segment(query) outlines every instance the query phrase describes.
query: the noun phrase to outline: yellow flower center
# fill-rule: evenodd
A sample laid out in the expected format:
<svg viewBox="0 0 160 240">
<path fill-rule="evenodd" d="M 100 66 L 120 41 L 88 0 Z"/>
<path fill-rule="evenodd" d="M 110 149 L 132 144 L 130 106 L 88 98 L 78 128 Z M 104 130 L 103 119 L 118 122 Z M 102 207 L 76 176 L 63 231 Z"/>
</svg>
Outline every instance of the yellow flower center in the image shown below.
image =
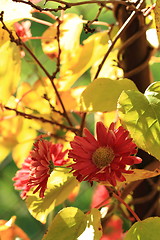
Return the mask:
<svg viewBox="0 0 160 240">
<path fill-rule="evenodd" d="M 113 151 L 110 147 L 106 146 L 107 147 L 99 147 L 92 155 L 92 161 L 98 168 L 102 168 L 106 166 L 111 163 L 115 156 Z"/>
</svg>

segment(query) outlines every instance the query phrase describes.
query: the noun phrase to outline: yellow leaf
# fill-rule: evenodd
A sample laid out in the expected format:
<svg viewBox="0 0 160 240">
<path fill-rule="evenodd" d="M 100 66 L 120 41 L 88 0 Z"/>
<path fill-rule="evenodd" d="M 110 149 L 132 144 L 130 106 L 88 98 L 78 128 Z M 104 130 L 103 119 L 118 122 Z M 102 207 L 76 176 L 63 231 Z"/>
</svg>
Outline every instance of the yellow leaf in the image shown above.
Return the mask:
<svg viewBox="0 0 160 240">
<path fill-rule="evenodd" d="M 0 87 L 0 101 L 4 103 L 5 102 L 6 102 L 11 95 L 15 93 L 18 83 L 20 79 L 20 69 L 21 65 L 20 56 L 20 52 L 19 47 L 17 47 L 15 43 L 10 43 L 12 42 L 6 41 L 0 48 L 0 56 L 4 56 L 0 58 Z"/>
<path fill-rule="evenodd" d="M 63 209 L 55 216 L 51 225 L 48 230 L 47 234 L 44 235 L 43 240 L 53 240 L 51 239 L 57 240 L 61 239 L 62 240 L 83 240 L 87 239 L 92 240 L 98 240 L 101 238 L 102 234 L 102 227 L 100 221 L 100 217 L 101 217 L 100 213 L 98 209 L 92 209 L 90 213 L 89 214 L 85 214 L 80 210 L 77 208 L 72 207 L 68 207 Z"/>
<path fill-rule="evenodd" d="M 153 171 L 151 171 L 143 169 L 133 169 L 132 168 L 133 172 L 132 174 L 123 174 L 123 175 L 126 179 L 126 181 L 122 182 L 117 182 L 117 186 L 120 187 L 124 185 L 126 183 L 128 183 L 140 180 L 151 178 L 157 176 L 159 176 L 160 174 L 160 169 L 156 169 Z M 107 184 L 103 182 L 102 184 L 107 185 L 111 185 L 107 183 Z"/>
<path fill-rule="evenodd" d="M 13 159 L 18 167 L 20 168 L 21 167 L 24 160 L 29 154 L 33 146 L 34 141 L 35 143 L 35 139 L 37 136 L 37 134 L 35 130 L 30 128 L 31 122 L 28 122 L 28 120 L 26 125 L 24 121 L 24 126 L 22 128 L 20 132 L 17 136 L 17 140 L 18 142 L 14 147 L 12 150 L 12 155 Z"/>
<path fill-rule="evenodd" d="M 42 82 L 39 80 L 35 82 L 33 86 L 32 87 L 29 83 L 23 82 L 20 86 L 17 91 L 17 95 L 16 97 L 18 101 L 24 104 L 24 106 L 37 111 L 38 112 L 42 114 L 49 114 L 51 111 L 49 104 L 49 102 L 43 97 L 46 92 L 47 94 L 47 89 L 46 91 L 47 86 L 44 86 L 43 82 Z M 54 95 L 53 89 L 49 85 L 50 89 L 50 93 L 52 90 L 52 95 Z M 53 103 L 53 100 L 52 101 Z"/>
<path fill-rule="evenodd" d="M 156 169 L 153 171 L 146 170 L 144 169 L 133 169 L 134 172 L 131 174 L 123 174 L 126 179 L 125 183 L 126 182 L 131 182 L 139 180 L 151 178 L 156 176 L 160 175 L 160 169 Z"/>
<path fill-rule="evenodd" d="M 96 240 L 101 239 L 102 235 L 101 217 L 101 215 L 98 209 L 93 208 L 90 213 L 86 215 L 87 219 L 87 224 L 86 228 L 82 234 L 76 239 L 78 240 L 82 240 L 90 238 L 88 239 L 91 240 Z"/>
<path fill-rule="evenodd" d="M 67 14 L 64 14 L 62 22 L 60 25 L 60 38 L 61 58 L 61 64 L 65 64 L 63 63 L 70 60 L 69 59 L 75 56 L 76 51 L 79 46 L 80 38 L 80 36 L 83 26 L 82 20 L 77 14 L 71 13 Z M 57 22 L 47 29 L 42 36 L 42 46 L 44 53 L 48 55 L 51 58 L 57 58 L 59 53 L 59 50 L 57 38 L 57 28 L 58 24 Z"/>
<path fill-rule="evenodd" d="M 13 158 L 18 166 L 21 167 L 21 165 L 24 160 L 28 155 L 32 147 L 32 145 L 37 135 L 37 131 L 31 128 L 32 124 L 32 120 L 29 120 L 24 118 L 20 116 L 17 116 L 15 112 L 11 111 L 3 110 L 5 111 L 0 112 L 0 122 L 1 120 L 0 129 L 0 149 L 2 150 L 2 154 L 0 154 L 0 161 L 2 161 L 7 155 L 10 151 L 13 151 Z M 7 106 L 13 107 L 14 108 L 16 103 L 14 98 L 11 97 L 7 104 Z"/>
<path fill-rule="evenodd" d="M 78 52 L 77 52 L 76 56 L 71 59 L 64 64 L 62 65 L 61 69 L 59 82 L 60 88 L 60 90 L 65 90 L 69 89 L 78 78 L 89 68 L 94 64 L 96 60 L 101 58 L 105 53 L 108 48 L 108 44 L 109 38 L 107 33 L 109 32 L 105 31 L 103 32 L 96 33 L 87 38 L 80 47 Z"/>
<path fill-rule="evenodd" d="M 95 118 L 95 121 L 98 122 L 100 121 L 103 122 L 106 127 L 109 127 L 112 122 L 116 122 L 116 128 L 117 128 L 121 125 L 120 122 L 119 117 L 118 119 L 117 111 L 113 111 L 109 112 L 104 112 L 106 113 L 101 112 L 97 112 L 94 114 Z"/>
<path fill-rule="evenodd" d="M 47 234 L 44 235 L 43 240 L 76 240 L 80 238 L 78 238 L 84 230 L 86 226 L 87 222 L 87 220 L 86 216 L 82 211 L 77 208 L 73 207 L 68 207 L 63 209 L 57 214 L 48 230 Z"/>
<path fill-rule="evenodd" d="M 72 88 L 68 90 L 64 91 L 60 91 L 60 95 L 65 107 L 66 111 L 80 111 L 80 97 L 82 93 L 86 87 L 87 86 L 82 86 L 80 87 Z M 59 103 L 59 107 L 61 107 L 60 105 Z"/>
<path fill-rule="evenodd" d="M 56 206 L 62 203 L 66 199 L 67 199 L 69 195 L 78 183 L 78 182 L 74 176 L 70 173 L 68 169 L 64 169 L 56 168 L 52 173 L 48 180 L 47 189 L 45 192 L 45 196 L 44 199 L 40 198 L 39 197 L 39 193 L 34 194 L 30 193 L 28 194 L 29 196 L 26 200 L 27 208 L 28 206 L 29 211 L 32 215 L 34 217 L 38 220 L 43 223 L 45 223 L 48 215 L 55 207 Z"/>
<path fill-rule="evenodd" d="M 104 77 L 109 78 L 115 80 L 123 77 L 123 71 L 122 69 L 118 67 L 116 62 L 117 58 L 118 49 L 113 49 L 112 51 L 107 58 L 102 67 L 100 72 L 99 73 L 98 78 Z M 102 62 L 102 57 L 100 60 L 99 58 L 97 62 L 96 60 L 91 69 L 91 79 L 93 79 L 94 78 L 96 73 L 98 69 L 99 64 Z"/>
<path fill-rule="evenodd" d="M 81 111 L 100 112 L 113 111 L 117 109 L 117 102 L 119 97 L 123 90 L 131 89 L 133 90 L 137 90 L 137 88 L 134 83 L 130 80 L 125 78 L 120 80 L 114 80 L 107 78 L 97 78 L 95 81 L 91 82 L 83 92 L 81 96 Z"/>
</svg>

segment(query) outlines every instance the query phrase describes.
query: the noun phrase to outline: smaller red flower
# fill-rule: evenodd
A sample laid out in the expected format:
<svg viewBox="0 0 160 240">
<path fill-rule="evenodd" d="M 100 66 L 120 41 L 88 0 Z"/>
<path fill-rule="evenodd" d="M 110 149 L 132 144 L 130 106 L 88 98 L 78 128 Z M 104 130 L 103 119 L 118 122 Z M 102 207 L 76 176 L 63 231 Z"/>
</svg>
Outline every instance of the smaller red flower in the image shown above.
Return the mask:
<svg viewBox="0 0 160 240">
<path fill-rule="evenodd" d="M 100 240 L 120 240 L 124 239 L 124 235 L 125 235 L 123 232 L 123 225 L 122 227 L 123 223 L 122 221 L 118 216 L 114 215 L 113 215 L 109 221 L 108 221 L 104 227 L 103 231 L 103 235 Z"/>
<path fill-rule="evenodd" d="M 40 139 L 42 140 L 38 140 L 34 145 L 34 149 L 30 152 L 29 158 L 25 159 L 24 163 L 19 171 L 17 171 L 16 176 L 12 180 L 16 181 L 14 185 L 16 189 L 21 190 L 22 190 L 21 198 L 25 198 L 27 196 L 27 192 L 32 188 L 36 187 L 32 193 L 36 193 L 39 189 L 40 191 L 39 195 L 42 199 L 44 197 L 44 193 L 47 187 L 47 185 L 48 179 L 55 166 L 60 166 L 66 164 L 68 160 L 64 160 L 65 155 L 68 151 L 67 150 L 63 152 L 62 151 L 63 146 L 60 144 L 53 144 L 50 142 L 46 140 Z"/>
<path fill-rule="evenodd" d="M 15 177 L 11 180 L 15 181 L 14 185 L 15 189 L 20 190 L 22 191 L 21 196 L 22 199 L 25 199 L 28 191 L 30 190 L 30 188 L 27 184 L 29 179 L 30 173 L 30 167 L 32 159 L 29 156 L 28 159 L 27 157 L 22 165 L 22 169 L 18 170 Z"/>
<path fill-rule="evenodd" d="M 87 129 L 84 129 L 85 137 L 75 136 L 74 140 L 70 143 L 72 148 L 69 152 L 69 158 L 73 158 L 74 163 L 68 167 L 72 167 L 73 175 L 80 181 L 89 181 L 91 184 L 93 181 L 102 182 L 109 182 L 111 185 L 116 186 L 116 182 L 117 180 L 122 182 L 126 180 L 122 173 L 130 174 L 134 171 L 127 170 L 125 165 L 130 165 L 137 164 L 141 163 L 142 159 L 133 155 L 137 153 L 136 146 L 132 141 L 132 138 L 129 137 L 129 132 L 121 126 L 117 129 L 115 129 L 115 125 L 113 122 L 107 129 L 102 122 L 98 122 L 96 127 L 97 137 L 97 141 L 94 137 Z"/>
</svg>

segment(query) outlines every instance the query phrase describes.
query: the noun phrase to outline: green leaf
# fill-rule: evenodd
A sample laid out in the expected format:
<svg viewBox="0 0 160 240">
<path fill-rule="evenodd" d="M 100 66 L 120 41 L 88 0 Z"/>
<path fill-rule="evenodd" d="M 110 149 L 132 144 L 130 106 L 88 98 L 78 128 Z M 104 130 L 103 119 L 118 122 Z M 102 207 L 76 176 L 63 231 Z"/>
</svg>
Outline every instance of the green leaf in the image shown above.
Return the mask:
<svg viewBox="0 0 160 240">
<path fill-rule="evenodd" d="M 107 78 L 98 78 L 90 84 L 88 86 L 84 91 L 81 96 L 81 111 L 85 111 L 96 112 L 98 111 L 103 112 L 108 111 L 112 111 L 116 110 L 117 105 L 117 101 L 119 97 L 123 90 L 129 90 L 127 89 L 133 90 L 137 90 L 136 86 L 135 85 L 131 80 L 127 79 L 118 80 L 114 80 Z"/>
<path fill-rule="evenodd" d="M 102 235 L 101 217 L 101 215 L 98 209 L 93 208 L 90 213 L 91 214 L 86 215 L 87 217 L 87 225 L 85 230 L 80 236 L 78 239 L 79 240 L 83 240 L 89 238 L 89 240 L 97 240 L 101 239 Z"/>
<path fill-rule="evenodd" d="M 124 240 L 159 240 L 160 236 L 160 218 L 158 217 L 151 217 L 136 223 L 130 228 L 125 237 Z"/>
<path fill-rule="evenodd" d="M 131 136 L 134 140 L 138 147 L 144 150 L 155 157 L 160 160 L 160 131 L 159 133 L 160 125 L 160 83 L 156 82 L 149 86 L 144 95 L 137 91 L 132 91 L 128 90 L 123 92 L 120 97 L 118 103 L 119 116 L 124 127 L 127 128 Z"/>
<path fill-rule="evenodd" d="M 65 208 L 60 211 L 53 220 L 53 221 L 49 229 L 48 228 L 48 233 L 44 236 L 43 240 L 67 240 L 65 239 L 73 240 L 77 240 L 78 238 L 85 229 L 86 227 L 87 222 L 87 218 L 85 214 L 80 210 L 77 208 L 71 207 L 67 207 L 69 208 Z"/>
<path fill-rule="evenodd" d="M 43 223 L 45 223 L 48 215 L 55 207 L 65 201 L 71 192 L 75 187 L 78 183 L 78 182 L 72 174 L 71 172 L 70 174 L 68 169 L 60 169 L 56 168 L 52 173 L 48 180 L 48 184 L 47 185 L 48 188 L 45 192 L 45 198 L 39 198 L 39 194 L 38 192 L 35 194 L 29 193 L 29 197 L 26 199 L 26 203 L 30 213 L 38 220 Z"/>
<path fill-rule="evenodd" d="M 53 220 L 53 221 L 46 235 L 45 234 L 43 240 L 60 240 L 58 239 L 65 240 L 67 239 L 72 240 L 83 240 L 89 238 L 89 240 L 98 240 L 101 238 L 102 234 L 102 229 L 100 221 L 101 216 L 99 210 L 97 209 L 92 209 L 90 213 L 85 215 L 82 211 L 77 208 L 71 207 L 67 207 L 69 208 L 65 208 L 59 212 Z"/>
</svg>

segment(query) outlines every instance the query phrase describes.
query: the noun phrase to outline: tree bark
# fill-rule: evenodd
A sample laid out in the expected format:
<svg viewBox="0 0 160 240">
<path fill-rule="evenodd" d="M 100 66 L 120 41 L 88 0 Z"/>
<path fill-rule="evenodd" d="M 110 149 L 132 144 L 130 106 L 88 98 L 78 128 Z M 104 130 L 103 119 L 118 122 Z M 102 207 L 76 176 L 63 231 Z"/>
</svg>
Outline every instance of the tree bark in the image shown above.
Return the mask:
<svg viewBox="0 0 160 240">
<path fill-rule="evenodd" d="M 141 92 L 144 93 L 145 89 L 149 86 L 152 81 L 151 74 L 148 63 L 151 52 L 153 50 L 149 45 L 146 38 L 146 33 L 147 27 L 145 23 L 145 18 L 141 12 L 139 12 L 136 17 L 126 30 L 121 37 L 122 47 L 119 52 L 118 57 L 119 61 L 119 65 L 124 71 L 124 76 L 127 77 L 133 81 Z M 140 218 L 143 219 L 146 217 L 146 213 L 149 213 L 149 209 L 158 201 L 159 196 L 158 192 L 150 201 L 145 201 L 145 196 L 149 195 L 152 191 L 152 187 L 150 183 L 145 179 L 134 191 L 133 196 L 135 199 L 144 197 L 144 203 L 138 203 L 134 205 L 135 211 Z M 118 22 L 120 28 L 131 14 L 131 10 L 125 6 L 121 4 L 115 4 L 114 7 L 114 13 Z M 140 166 L 140 168 L 144 168 L 146 166 L 155 159 L 147 153 L 140 149 L 138 150 L 138 156 L 142 158 L 144 162 Z M 155 211 L 150 212 L 150 216 L 158 215 L 155 207 Z M 142 7 L 144 8 L 144 4 Z"/>
</svg>

